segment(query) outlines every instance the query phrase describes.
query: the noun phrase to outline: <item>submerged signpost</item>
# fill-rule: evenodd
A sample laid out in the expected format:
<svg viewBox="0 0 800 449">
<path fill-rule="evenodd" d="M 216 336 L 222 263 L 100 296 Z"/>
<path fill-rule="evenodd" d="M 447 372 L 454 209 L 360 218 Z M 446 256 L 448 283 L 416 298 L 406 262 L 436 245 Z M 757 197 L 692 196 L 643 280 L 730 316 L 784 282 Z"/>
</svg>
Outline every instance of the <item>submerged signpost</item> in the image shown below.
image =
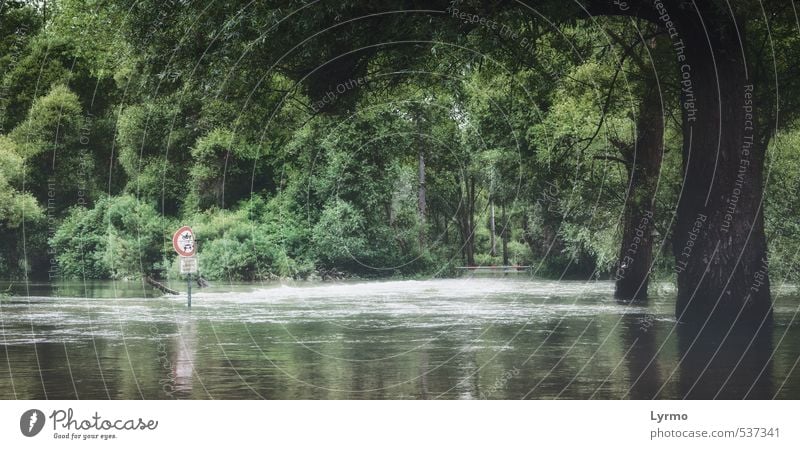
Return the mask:
<svg viewBox="0 0 800 449">
<path fill-rule="evenodd" d="M 183 226 L 175 232 L 172 239 L 173 247 L 180 257 L 180 274 L 187 274 L 187 284 L 188 300 L 187 304 L 190 309 L 191 306 L 191 289 L 192 273 L 198 272 L 198 265 L 196 255 L 196 246 L 194 233 L 190 226 Z"/>
</svg>

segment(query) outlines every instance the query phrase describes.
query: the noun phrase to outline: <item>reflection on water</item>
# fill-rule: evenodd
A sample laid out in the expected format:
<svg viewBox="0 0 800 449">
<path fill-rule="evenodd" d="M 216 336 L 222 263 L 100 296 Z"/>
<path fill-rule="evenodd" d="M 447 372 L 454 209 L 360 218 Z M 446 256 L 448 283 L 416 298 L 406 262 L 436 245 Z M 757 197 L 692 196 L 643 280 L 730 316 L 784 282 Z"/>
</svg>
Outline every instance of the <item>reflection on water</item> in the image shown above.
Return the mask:
<svg viewBox="0 0 800 449">
<path fill-rule="evenodd" d="M 756 332 L 745 330 L 730 332 L 726 329 L 707 328 L 702 330 L 682 329 L 679 333 L 679 346 L 683 359 L 680 365 L 680 390 L 684 397 L 694 399 L 772 398 L 776 393 L 773 383 L 772 336 L 769 332 Z"/>
<path fill-rule="evenodd" d="M 665 386 L 660 367 L 660 359 L 655 355 L 660 353 L 662 340 L 656 338 L 655 325 L 656 316 L 649 314 L 641 314 L 631 313 L 620 316 L 620 342 L 625 349 L 624 362 L 627 368 L 629 383 L 627 397 L 634 399 L 650 399 L 659 397 L 661 388 Z"/>
<path fill-rule="evenodd" d="M 721 398 L 800 398 L 800 377 L 796 368 L 800 355 L 800 332 L 795 317 L 800 302 L 797 297 L 777 295 L 774 328 L 756 338 L 736 331 L 693 332 L 674 323 L 672 294 L 656 295 L 647 306 L 616 303 L 610 283 L 551 282 L 511 279 L 447 280 L 269 286 L 219 286 L 193 295 L 193 308 L 187 311 L 184 297 L 156 297 L 143 285 L 116 283 L 12 286 L 13 296 L 0 299 L 0 398 L 38 399 L 107 398 L 422 398 L 578 398 L 582 399 Z"/>
</svg>

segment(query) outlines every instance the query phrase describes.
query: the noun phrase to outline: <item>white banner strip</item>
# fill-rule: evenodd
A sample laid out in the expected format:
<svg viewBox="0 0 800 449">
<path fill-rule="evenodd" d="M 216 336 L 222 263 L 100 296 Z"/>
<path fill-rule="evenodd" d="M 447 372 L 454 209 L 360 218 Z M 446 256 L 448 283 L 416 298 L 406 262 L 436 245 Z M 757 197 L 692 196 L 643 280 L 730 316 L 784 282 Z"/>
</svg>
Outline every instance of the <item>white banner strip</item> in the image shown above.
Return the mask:
<svg viewBox="0 0 800 449">
<path fill-rule="evenodd" d="M 3 447 L 17 448 L 102 446 L 106 448 L 181 447 L 237 447 L 337 447 L 358 448 L 459 447 L 574 447 L 579 444 L 603 443 L 603 447 L 719 447 L 798 448 L 800 443 L 797 421 L 798 401 L 588 401 L 439 401 L 435 402 L 389 401 L 7 401 L 0 403 L 0 439 Z"/>
</svg>

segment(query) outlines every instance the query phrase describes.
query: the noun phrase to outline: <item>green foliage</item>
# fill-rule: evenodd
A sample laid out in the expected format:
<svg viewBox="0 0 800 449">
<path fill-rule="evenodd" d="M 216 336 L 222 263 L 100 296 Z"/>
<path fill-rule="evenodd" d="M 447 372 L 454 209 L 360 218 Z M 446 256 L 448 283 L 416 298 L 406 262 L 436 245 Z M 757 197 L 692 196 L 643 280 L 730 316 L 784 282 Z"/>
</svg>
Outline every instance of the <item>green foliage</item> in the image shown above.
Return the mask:
<svg viewBox="0 0 800 449">
<path fill-rule="evenodd" d="M 264 166 L 264 159 L 260 157 L 260 147 L 249 143 L 241 135 L 224 128 L 217 128 L 197 140 L 191 153 L 193 164 L 191 170 L 191 180 L 189 186 L 192 193 L 191 200 L 193 206 L 201 211 L 213 206 L 224 207 L 238 202 L 264 187 L 264 180 L 269 178 Z"/>
<path fill-rule="evenodd" d="M 82 279 L 101 279 L 110 278 L 112 271 L 107 261 L 105 255 L 108 249 L 108 235 L 109 227 L 106 218 L 110 202 L 109 198 L 98 202 L 93 209 L 78 207 L 73 208 L 65 218 L 52 238 L 50 244 L 55 252 L 61 275 L 65 278 Z"/>
<path fill-rule="evenodd" d="M 316 270 L 363 276 L 453 274 L 452 267 L 466 263 L 502 264 L 500 224 L 495 231 L 497 254 L 491 257 L 490 207 L 506 229 L 509 263 L 541 265 L 540 274 L 610 272 L 616 263 L 628 176 L 622 152 L 636 140 L 636 103 L 649 83 L 647 67 L 672 67 L 676 56 L 670 46 L 649 38 L 650 25 L 626 19 L 562 20 L 554 25 L 534 20 L 503 2 L 490 6 L 476 0 L 458 1 L 459 9 L 479 11 L 513 31 L 515 37 L 486 26 L 422 14 L 383 14 L 399 3 L 344 1 L 298 8 L 292 1 L 165 2 L 153 0 L 108 2 L 60 0 L 46 17 L 29 2 L 3 2 L 0 25 L 0 228 L 3 238 L 1 267 L 9 272 L 42 271 L 54 251 L 62 276 L 96 278 L 176 274 L 176 260 L 168 241 L 178 224 L 192 224 L 198 234 L 201 273 L 210 279 L 249 280 L 308 276 Z M 769 78 L 769 67 L 777 68 L 783 94 L 772 110 L 781 110 L 780 132 L 771 149 L 766 218 L 774 272 L 791 278 L 797 267 L 796 178 L 796 133 L 787 125 L 796 112 L 794 62 L 798 47 L 794 21 L 775 16 L 748 29 L 762 37 L 770 29 L 779 37 L 773 46 L 779 60 L 769 64 L 760 48 L 748 48 L 748 58 L 758 58 L 757 77 Z M 657 229 L 667 239 L 681 180 L 681 126 L 669 119 L 657 198 Z M 679 116 L 676 70 L 658 70 L 667 117 Z M 574 11 L 556 2 L 544 2 L 540 10 L 562 19 Z M 420 160 L 424 161 L 425 214 L 420 213 Z M 23 222 L 29 241 L 25 253 L 18 248 Z M 334 28 L 295 47 L 298 42 L 333 24 Z M 634 42 L 630 55 L 620 49 L 619 42 Z M 375 45 L 417 40 L 416 44 Z"/>
<path fill-rule="evenodd" d="M 128 195 L 118 197 L 101 199 L 91 211 L 81 207 L 73 208 L 51 240 L 62 275 L 67 278 L 104 278 L 108 276 L 119 279 L 135 279 L 145 275 L 156 275 L 164 270 L 164 258 L 167 251 L 171 252 L 166 221 L 160 216 L 152 206 Z"/>
<path fill-rule="evenodd" d="M 166 235 L 169 231 L 163 217 L 157 212 L 153 206 L 131 196 L 121 196 L 113 199 L 106 214 L 106 220 L 108 224 L 107 237 L 107 248 L 104 255 L 104 260 L 111 270 L 112 275 L 118 278 L 135 277 L 140 274 L 154 274 L 164 270 L 164 257 L 171 247 L 171 241 Z"/>
<path fill-rule="evenodd" d="M 306 232 L 297 215 L 286 207 L 284 197 L 278 197 L 266 202 L 257 197 L 249 201 L 244 202 L 234 211 L 212 210 L 195 215 L 192 220 L 198 240 L 200 259 L 200 273 L 210 279 L 241 280 L 260 280 L 278 277 L 305 277 L 313 267 L 303 262 L 302 250 L 306 245 Z"/>
<path fill-rule="evenodd" d="M 766 202 L 765 221 L 769 250 L 769 264 L 772 281 L 777 285 L 786 282 L 795 283 L 800 282 L 800 223 L 797 218 L 797 213 L 800 209 L 800 197 L 796 194 L 800 188 L 800 158 L 797 153 L 800 146 L 800 129 L 792 128 L 778 134 L 773 140 L 768 153 L 768 170 L 769 176 L 766 183 Z"/>
<path fill-rule="evenodd" d="M 19 143 L 23 157 L 30 158 L 45 152 L 55 153 L 70 147 L 78 140 L 80 128 L 82 124 L 82 112 L 78 97 L 67 87 L 63 85 L 55 85 L 48 94 L 34 101 L 27 118 L 13 131 L 12 136 Z"/>
<path fill-rule="evenodd" d="M 369 263 L 371 246 L 365 238 L 365 220 L 361 213 L 351 204 L 343 200 L 334 200 L 325 206 L 319 220 L 312 230 L 312 239 L 319 259 L 325 266 L 342 267 L 356 270 L 361 263 Z"/>
<path fill-rule="evenodd" d="M 89 194 L 97 190 L 93 176 L 95 170 L 93 154 L 81 144 L 85 120 L 78 96 L 64 85 L 56 85 L 44 96 L 36 99 L 33 103 L 26 119 L 10 133 L 10 137 L 16 144 L 20 155 L 26 162 L 28 176 L 26 184 L 35 198 L 42 204 L 47 203 L 53 214 L 59 216 L 73 205 L 82 203 Z"/>
<path fill-rule="evenodd" d="M 198 135 L 198 131 L 191 123 L 198 105 L 189 98 L 177 95 L 173 97 L 162 98 L 126 108 L 119 118 L 117 140 L 119 147 L 119 161 L 129 179 L 127 190 L 145 200 L 158 203 L 162 212 L 168 215 L 176 215 L 186 200 L 185 182 L 191 167 L 191 155 L 189 150 Z"/>
<path fill-rule="evenodd" d="M 18 190 L 17 186 L 21 180 L 24 172 L 23 157 L 19 154 L 18 147 L 12 140 L 0 134 L 0 229 L 17 229 L 23 221 L 34 222 L 42 219 L 43 212 L 33 196 Z"/>
</svg>

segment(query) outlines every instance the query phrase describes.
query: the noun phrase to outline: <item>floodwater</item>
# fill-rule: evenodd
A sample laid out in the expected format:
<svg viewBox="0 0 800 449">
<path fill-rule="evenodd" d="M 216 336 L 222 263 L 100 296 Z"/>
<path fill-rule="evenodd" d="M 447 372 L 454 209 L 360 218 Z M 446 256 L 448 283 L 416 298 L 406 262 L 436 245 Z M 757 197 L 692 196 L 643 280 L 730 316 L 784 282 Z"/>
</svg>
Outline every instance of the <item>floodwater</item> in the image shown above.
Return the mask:
<svg viewBox="0 0 800 449">
<path fill-rule="evenodd" d="M 775 323 L 766 337 L 755 338 L 734 332 L 695 336 L 676 324 L 673 316 L 674 292 L 662 286 L 646 306 L 622 304 L 612 299 L 612 283 L 538 281 L 512 276 L 500 278 L 275 285 L 219 285 L 194 293 L 192 308 L 187 310 L 185 296 L 158 296 L 136 284 L 110 283 L 11 286 L 12 295 L 0 298 L 0 398 L 5 399 L 238 399 L 486 399 L 800 398 L 800 352 L 799 297 L 789 291 L 775 293 Z"/>
</svg>

